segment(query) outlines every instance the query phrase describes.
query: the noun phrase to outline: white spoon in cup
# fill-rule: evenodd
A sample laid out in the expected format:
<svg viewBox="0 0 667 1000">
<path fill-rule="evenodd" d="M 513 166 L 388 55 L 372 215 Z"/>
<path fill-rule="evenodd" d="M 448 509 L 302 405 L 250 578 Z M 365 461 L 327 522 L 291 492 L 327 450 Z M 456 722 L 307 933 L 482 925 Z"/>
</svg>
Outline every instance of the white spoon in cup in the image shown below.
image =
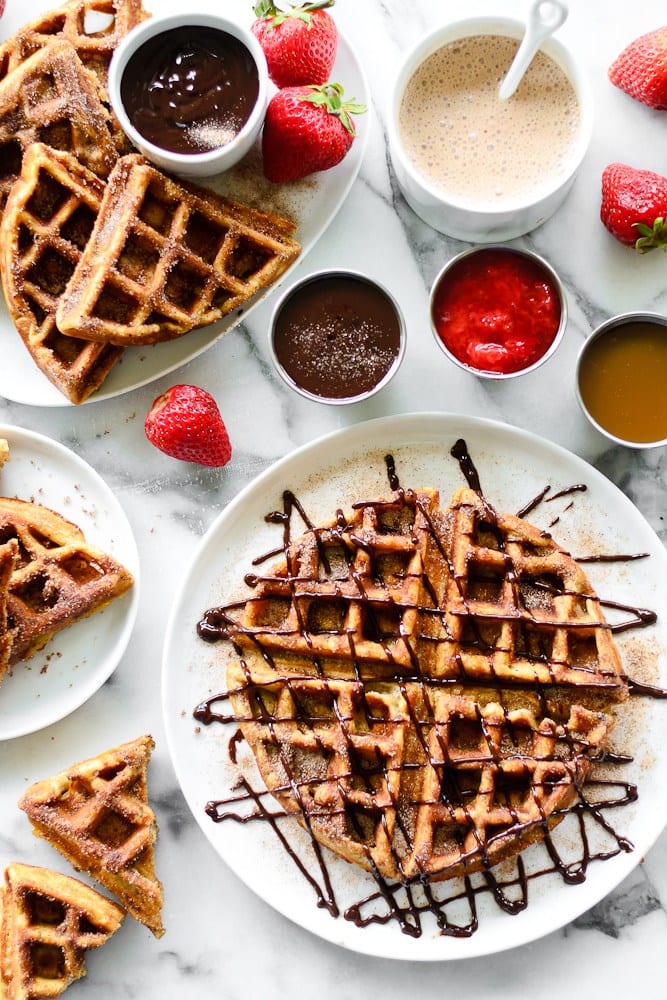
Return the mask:
<svg viewBox="0 0 667 1000">
<path fill-rule="evenodd" d="M 507 100 L 515 93 L 525 73 L 542 43 L 562 25 L 568 16 L 568 7 L 560 0 L 535 0 L 530 9 L 527 20 L 525 33 L 512 63 L 499 88 L 498 96 L 500 100 Z"/>
</svg>

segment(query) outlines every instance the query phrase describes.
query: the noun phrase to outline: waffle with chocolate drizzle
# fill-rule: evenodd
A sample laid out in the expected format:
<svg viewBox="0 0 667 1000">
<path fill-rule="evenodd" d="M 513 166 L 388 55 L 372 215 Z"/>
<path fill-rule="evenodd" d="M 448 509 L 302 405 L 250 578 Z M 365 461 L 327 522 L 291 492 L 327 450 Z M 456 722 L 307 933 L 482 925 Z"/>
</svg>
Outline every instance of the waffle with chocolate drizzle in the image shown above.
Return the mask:
<svg viewBox="0 0 667 1000">
<path fill-rule="evenodd" d="M 390 499 L 359 503 L 324 527 L 309 525 L 301 537 L 286 540 L 284 555 L 264 575 L 246 578 L 254 593 L 237 605 L 209 610 L 199 625 L 203 638 L 229 638 L 234 648 L 226 673 L 230 702 L 269 791 L 321 844 L 378 876 L 403 881 L 444 879 L 486 869 L 546 836 L 574 804 L 594 760 L 601 754 L 614 721 L 614 706 L 627 695 L 620 659 L 597 598 L 581 568 L 553 539 L 516 516 L 500 514 L 475 490 L 459 489 L 443 510 L 436 490 L 395 490 Z"/>
</svg>

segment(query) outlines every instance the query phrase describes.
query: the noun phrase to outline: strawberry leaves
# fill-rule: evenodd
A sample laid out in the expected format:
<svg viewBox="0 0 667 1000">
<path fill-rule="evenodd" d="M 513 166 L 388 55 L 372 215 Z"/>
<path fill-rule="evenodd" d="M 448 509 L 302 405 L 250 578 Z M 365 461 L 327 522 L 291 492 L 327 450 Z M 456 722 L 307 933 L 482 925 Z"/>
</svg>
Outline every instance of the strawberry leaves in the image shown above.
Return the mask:
<svg viewBox="0 0 667 1000">
<path fill-rule="evenodd" d="M 339 83 L 330 83 L 320 87 L 314 86 L 307 88 L 310 92 L 304 94 L 300 99 L 326 109 L 329 114 L 337 116 L 344 127 L 351 135 L 355 136 L 355 128 L 350 115 L 365 113 L 367 109 L 365 105 L 359 104 L 354 100 L 343 102 L 344 89 Z"/>
<path fill-rule="evenodd" d="M 295 18 L 302 21 L 309 27 L 312 23 L 312 15 L 314 11 L 334 6 L 335 0 L 318 0 L 291 7 L 286 11 L 282 11 L 272 0 L 260 0 L 253 9 L 255 16 L 259 19 L 267 22 L 267 28 L 270 29 L 278 26 L 290 18 Z"/>
<path fill-rule="evenodd" d="M 634 244 L 635 249 L 645 253 L 655 248 L 660 247 L 667 250 L 667 221 L 661 216 L 656 218 L 651 226 L 644 223 L 635 223 L 636 228 L 640 235 Z"/>
</svg>

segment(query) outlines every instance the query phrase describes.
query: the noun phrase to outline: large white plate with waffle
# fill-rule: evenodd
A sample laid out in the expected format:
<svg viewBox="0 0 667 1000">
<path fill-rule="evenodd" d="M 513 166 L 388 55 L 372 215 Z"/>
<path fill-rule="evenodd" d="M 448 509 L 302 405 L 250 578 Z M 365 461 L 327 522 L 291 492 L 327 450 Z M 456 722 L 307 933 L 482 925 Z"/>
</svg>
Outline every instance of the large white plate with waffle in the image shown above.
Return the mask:
<svg viewBox="0 0 667 1000">
<path fill-rule="evenodd" d="M 623 808 L 604 808 L 603 814 L 620 836 L 630 839 L 635 850 L 592 863 L 582 884 L 566 884 L 558 873 L 536 875 L 551 865 L 543 845 L 530 846 L 523 855 L 530 878 L 527 907 L 514 916 L 499 908 L 488 891 L 476 895 L 479 928 L 469 937 L 442 936 L 431 913 L 423 916 L 421 937 L 409 937 L 394 920 L 361 928 L 341 915 L 336 919 L 317 906 L 315 893 L 267 821 L 214 823 L 205 812 L 207 802 L 230 797 L 241 772 L 262 788 L 253 760 L 232 740 L 236 724 L 202 726 L 192 717 L 195 706 L 225 689 L 225 643 L 207 644 L 196 635 L 196 625 L 206 610 L 250 593 L 242 581 L 255 558 L 282 546 L 282 526 L 263 520 L 268 511 L 281 510 L 283 490 L 294 491 L 314 524 L 322 524 L 358 500 L 389 495 L 385 454 L 392 453 L 402 487 L 438 487 L 443 504 L 465 480 L 449 449 L 462 437 L 479 472 L 483 492 L 499 511 L 517 512 L 549 485 L 553 494 L 576 485 L 587 487 L 538 505 L 527 519 L 552 534 L 573 556 L 648 554 L 645 559 L 590 563 L 583 566 L 600 597 L 658 612 L 657 625 L 617 634 L 627 673 L 642 680 L 665 684 L 667 673 L 667 599 L 663 581 L 667 578 L 667 554 L 658 537 L 626 496 L 587 463 L 561 448 L 527 432 L 482 419 L 442 414 L 410 414 L 354 425 L 301 448 L 269 468 L 230 503 L 202 539 L 176 598 L 166 636 L 163 666 L 163 706 L 170 751 L 183 792 L 198 824 L 221 857 L 248 886 L 284 915 L 331 942 L 377 956 L 417 960 L 439 960 L 476 956 L 523 944 L 567 924 L 607 895 L 641 859 L 667 823 L 667 755 L 662 752 L 667 728 L 667 702 L 647 697 L 632 697 L 620 708 L 612 749 L 632 755 L 633 762 L 615 766 L 614 778 L 639 785 L 639 799 Z M 340 913 L 375 890 L 371 876 L 324 851 Z M 321 883 L 306 834 L 293 819 L 285 819 L 279 829 Z M 578 823 L 571 815 L 557 828 L 553 837 L 570 861 L 582 851 Z M 590 846 L 607 851 L 606 833 L 597 844 L 600 829 L 595 823 Z M 460 882 L 439 884 L 449 894 L 464 888 Z M 230 759 L 230 748 L 239 755 L 236 766 Z"/>
<path fill-rule="evenodd" d="M 125 650 L 135 622 L 139 598 L 139 558 L 132 530 L 123 510 L 111 489 L 92 467 L 68 448 L 43 435 L 13 426 L 0 426 L 0 435 L 9 441 L 11 460 L 0 469 L 0 492 L 5 496 L 34 501 L 57 512 L 80 527 L 89 543 L 112 555 L 133 574 L 134 583 L 130 591 L 101 611 L 61 632 L 27 662 L 15 665 L 11 676 L 5 676 L 0 691 L 0 741 L 35 732 L 65 717 L 89 699 L 113 673 Z"/>
<path fill-rule="evenodd" d="M 297 222 L 296 236 L 302 247 L 302 253 L 276 284 L 254 298 L 248 306 L 205 328 L 191 332 L 174 341 L 142 348 L 127 349 L 102 386 L 88 401 L 97 401 L 117 396 L 149 383 L 179 368 L 203 352 L 241 321 L 261 301 L 287 280 L 291 272 L 324 233 L 342 205 L 360 169 L 370 127 L 370 97 L 363 70 L 348 40 L 341 33 L 332 77 L 344 86 L 346 95 L 368 106 L 368 111 L 356 119 L 357 137 L 345 159 L 334 168 L 289 185 L 272 185 L 263 178 L 258 148 L 228 174 L 207 182 L 225 195 L 289 217 Z M 0 330 L 3 336 L 3 362 L 0 366 L 0 394 L 13 401 L 40 406 L 65 406 L 72 405 L 36 366 L 15 329 L 3 299 L 0 294 Z M 26 0 L 21 4 L 9 4 L 0 24 L 0 40 L 10 37 L 22 25 L 58 5 L 48 0 Z M 252 19 L 252 3 L 247 0 L 226 0 L 224 16 L 248 25 Z M 177 0 L 144 0 L 146 9 L 161 15 L 182 12 L 183 4 Z M 219 12 L 221 6 L 213 0 L 199 0 L 197 10 Z"/>
</svg>

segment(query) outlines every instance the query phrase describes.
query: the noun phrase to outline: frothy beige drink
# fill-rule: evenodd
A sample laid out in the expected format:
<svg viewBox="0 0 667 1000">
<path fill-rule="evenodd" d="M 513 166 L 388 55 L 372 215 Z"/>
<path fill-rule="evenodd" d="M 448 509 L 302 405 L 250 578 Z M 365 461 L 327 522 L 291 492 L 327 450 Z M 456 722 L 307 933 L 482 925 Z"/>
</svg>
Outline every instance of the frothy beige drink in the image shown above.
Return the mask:
<svg viewBox="0 0 667 1000">
<path fill-rule="evenodd" d="M 579 104 L 573 85 L 555 61 L 541 51 L 536 55 L 513 97 L 501 102 L 497 91 L 519 47 L 516 39 L 495 35 L 474 35 L 445 45 L 422 62 L 408 82 L 399 108 L 399 135 L 405 153 L 415 169 L 446 196 L 474 206 L 496 208 L 530 198 L 568 173 L 568 160 L 577 140 L 581 120 Z"/>
</svg>

